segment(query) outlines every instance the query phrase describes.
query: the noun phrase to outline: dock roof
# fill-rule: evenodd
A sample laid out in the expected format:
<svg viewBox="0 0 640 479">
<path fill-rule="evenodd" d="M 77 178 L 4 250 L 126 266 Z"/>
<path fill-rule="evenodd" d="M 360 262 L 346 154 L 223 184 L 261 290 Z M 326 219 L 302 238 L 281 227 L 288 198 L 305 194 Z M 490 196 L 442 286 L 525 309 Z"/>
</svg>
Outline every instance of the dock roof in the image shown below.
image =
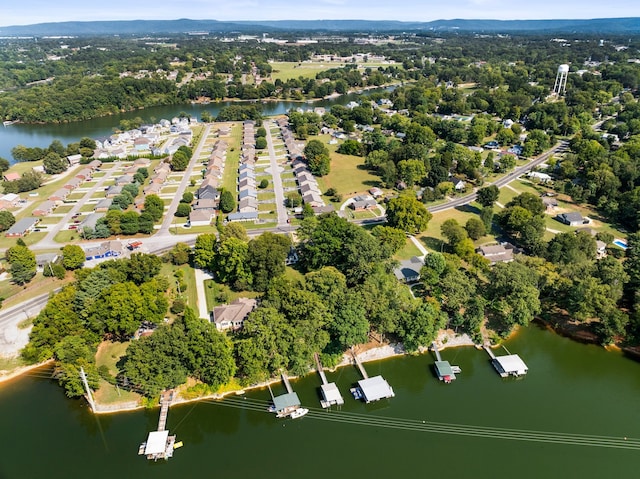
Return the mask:
<svg viewBox="0 0 640 479">
<path fill-rule="evenodd" d="M 163 431 L 156 431 L 150 432 L 146 444 L 144 454 L 147 455 L 159 454 L 164 453 L 167 445 L 167 441 L 169 432 L 167 429 Z"/>
<path fill-rule="evenodd" d="M 289 393 L 274 397 L 273 401 L 277 412 L 279 412 L 288 408 L 296 407 L 300 406 L 301 403 L 296 392 L 291 392 L 293 393 Z"/>
<path fill-rule="evenodd" d="M 321 384 L 321 390 L 322 394 L 325 400 L 329 402 L 336 401 L 341 401 L 343 400 L 340 392 L 337 387 L 335 383 L 330 383 L 326 384 Z"/>
<path fill-rule="evenodd" d="M 395 395 L 392 388 L 382 376 L 376 376 L 358 381 L 358 384 L 363 394 L 364 398 L 367 403 L 379 400 L 385 398 L 394 397 Z"/>
<path fill-rule="evenodd" d="M 528 369 L 527 365 L 523 361 L 517 354 L 510 354 L 512 355 L 498 356 L 495 360 L 505 373 L 510 374 L 516 374 L 521 375 L 527 373 Z"/>
<path fill-rule="evenodd" d="M 448 361 L 436 361 L 435 364 L 436 371 L 439 378 L 443 378 L 447 376 L 451 377 L 455 376 L 454 375 L 451 365 Z"/>
</svg>

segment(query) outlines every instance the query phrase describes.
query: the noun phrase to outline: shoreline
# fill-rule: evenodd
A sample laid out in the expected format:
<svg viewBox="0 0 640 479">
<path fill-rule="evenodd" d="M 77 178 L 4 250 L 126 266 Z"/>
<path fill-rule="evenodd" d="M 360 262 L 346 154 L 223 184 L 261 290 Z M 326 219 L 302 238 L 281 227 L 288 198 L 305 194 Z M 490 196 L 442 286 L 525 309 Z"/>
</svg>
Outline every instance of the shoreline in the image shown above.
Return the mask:
<svg viewBox="0 0 640 479">
<path fill-rule="evenodd" d="M 7 372 L 7 374 L 0 374 L 0 387 L 2 387 L 3 383 L 16 379 L 29 372 L 33 370 L 41 368 L 51 364 L 55 361 L 53 359 L 49 359 L 49 360 L 36 364 L 26 366 L 22 366 L 11 371 Z"/>
<path fill-rule="evenodd" d="M 393 358 L 410 354 L 424 354 L 430 351 L 428 347 L 422 347 L 415 353 L 407 353 L 402 343 L 388 343 L 357 353 L 358 358 L 364 363 Z M 271 378 L 270 380 L 240 389 L 205 395 L 194 398 L 183 398 L 178 394 L 171 405 L 186 404 L 206 400 L 220 400 L 233 395 L 243 395 L 247 392 L 265 388 L 282 380 L 279 378 Z M 435 340 L 439 350 L 458 347 L 477 346 L 467 334 L 456 335 L 452 330 L 441 330 Z M 121 406 L 115 405 L 100 405 L 96 402 L 97 409 L 93 414 L 109 414 L 134 411 L 148 408 L 142 404 L 134 406 L 130 403 Z M 353 360 L 349 353 L 345 352 L 341 361 L 333 369 L 325 368 L 330 372 L 335 372 L 340 368 L 353 365 Z M 293 380 L 297 379 L 301 376 L 288 376 Z M 314 374 L 315 369 L 311 369 L 307 374 Z"/>
</svg>

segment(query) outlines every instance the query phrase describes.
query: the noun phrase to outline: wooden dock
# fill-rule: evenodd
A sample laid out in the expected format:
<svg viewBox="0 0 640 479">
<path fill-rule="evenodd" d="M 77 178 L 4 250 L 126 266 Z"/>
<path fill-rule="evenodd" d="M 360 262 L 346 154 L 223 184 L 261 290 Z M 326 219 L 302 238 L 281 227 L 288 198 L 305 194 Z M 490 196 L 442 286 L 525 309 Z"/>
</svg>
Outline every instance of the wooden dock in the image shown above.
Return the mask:
<svg viewBox="0 0 640 479">
<path fill-rule="evenodd" d="M 354 359 L 354 361 L 361 374 L 364 379 L 368 379 L 369 378 L 367 373 L 364 367 L 361 362 L 358 358 L 353 349 L 351 349 L 351 352 Z"/>
<path fill-rule="evenodd" d="M 161 408 L 160 413 L 157 430 L 160 431 L 164 431 L 166 427 L 166 423 L 168 415 L 169 407 L 173 399 L 173 390 L 169 391 L 166 391 L 161 394 L 160 403 Z"/>
<path fill-rule="evenodd" d="M 281 374 L 281 375 L 286 389 L 289 394 L 293 393 L 293 390 L 286 374 L 284 373 Z"/>
<path fill-rule="evenodd" d="M 173 456 L 173 452 L 176 445 L 176 435 L 169 435 L 169 431 L 166 430 L 166 425 L 169 408 L 174 396 L 174 390 L 162 392 L 160 399 L 160 404 L 161 408 L 159 418 L 157 431 L 149 433 L 147 440 L 140 445 L 138 455 L 146 455 L 148 459 L 152 460 L 163 459 L 167 459 Z"/>
<path fill-rule="evenodd" d="M 314 353 L 317 370 L 321 378 L 322 383 L 321 387 L 321 391 L 323 399 L 320 401 L 322 408 L 328 408 L 334 405 L 340 405 L 344 404 L 344 400 L 335 383 L 329 383 L 323 370 L 318 354 Z"/>
<path fill-rule="evenodd" d="M 494 353 L 490 347 L 486 344 L 483 347 L 493 361 L 494 359 L 495 361 L 496 357 Z"/>
<path fill-rule="evenodd" d="M 435 342 L 433 342 L 432 345 L 432 347 L 436 356 L 437 361 L 442 361 L 441 355 L 439 351 Z"/>
</svg>

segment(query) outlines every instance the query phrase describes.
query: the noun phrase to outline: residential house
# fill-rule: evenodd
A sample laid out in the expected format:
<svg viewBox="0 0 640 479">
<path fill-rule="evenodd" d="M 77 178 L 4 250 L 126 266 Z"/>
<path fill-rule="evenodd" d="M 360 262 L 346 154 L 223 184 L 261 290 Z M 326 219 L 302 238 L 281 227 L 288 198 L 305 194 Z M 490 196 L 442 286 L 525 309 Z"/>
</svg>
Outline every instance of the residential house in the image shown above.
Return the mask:
<svg viewBox="0 0 640 479">
<path fill-rule="evenodd" d="M 49 198 L 50 201 L 59 202 L 64 202 L 69 194 L 70 194 L 70 190 L 69 190 L 65 188 L 61 188 L 51 195 Z"/>
<path fill-rule="evenodd" d="M 252 197 L 257 199 L 257 190 L 254 188 L 248 187 L 246 187 L 240 191 L 239 192 L 239 199 L 241 200 L 248 197 Z"/>
<path fill-rule="evenodd" d="M 112 203 L 112 199 L 110 198 L 105 198 L 101 200 L 95 205 L 94 210 L 96 212 L 107 212 Z"/>
<path fill-rule="evenodd" d="M 76 173 L 75 177 L 83 181 L 86 181 L 91 179 L 92 175 L 92 170 L 88 168 L 84 168 L 77 173 Z"/>
<path fill-rule="evenodd" d="M 542 202 L 545 207 L 547 212 L 550 212 L 554 210 L 554 208 L 558 207 L 558 202 L 556 198 L 544 196 L 543 198 L 542 196 Z"/>
<path fill-rule="evenodd" d="M 217 201 L 213 199 L 200 199 L 193 205 L 192 206 L 192 210 L 214 210 L 216 209 L 218 205 L 218 201 Z"/>
<path fill-rule="evenodd" d="M 94 212 L 86 216 L 78 226 L 78 231 L 83 231 L 85 227 L 95 231 L 97 222 L 99 219 L 105 216 L 105 213 L 99 212 Z"/>
<path fill-rule="evenodd" d="M 585 224 L 589 224 L 590 222 L 589 218 L 585 218 L 578 212 L 570 212 L 566 213 L 563 213 L 556 216 L 555 219 L 560 222 L 567 225 L 572 226 L 579 226 Z"/>
<path fill-rule="evenodd" d="M 305 204 L 309 204 L 311 207 L 315 207 L 324 206 L 325 204 L 320 195 L 320 194 L 314 192 L 310 192 L 301 196 L 303 196 L 303 201 Z"/>
<path fill-rule="evenodd" d="M 66 157 L 66 158 L 68 162 L 69 166 L 74 166 L 79 164 L 82 159 L 82 155 L 80 154 L 73 154 L 75 155 L 70 155 Z"/>
<path fill-rule="evenodd" d="M 492 245 L 488 245 L 482 246 L 477 249 L 477 253 L 487 259 L 493 264 L 500 262 L 509 262 L 513 261 L 514 249 L 512 245 L 506 243 L 504 244 Z"/>
<path fill-rule="evenodd" d="M 464 191 L 466 188 L 466 182 L 461 179 L 457 178 L 454 178 L 453 181 L 454 189 L 457 191 Z"/>
<path fill-rule="evenodd" d="M 197 195 L 198 199 L 206 199 L 219 200 L 219 193 L 217 189 L 210 185 L 205 186 L 201 186 L 197 191 Z"/>
<path fill-rule="evenodd" d="M 219 331 L 228 330 L 237 330 L 242 328 L 244 321 L 247 317 L 257 306 L 257 300 L 250 298 L 239 298 L 229 304 L 221 305 L 214 308 L 211 314 L 211 322 L 214 323 Z"/>
<path fill-rule="evenodd" d="M 208 209 L 195 209 L 190 212 L 189 217 L 188 224 L 191 226 L 209 226 L 212 220 L 215 215 L 215 211 Z"/>
<path fill-rule="evenodd" d="M 33 210 L 32 214 L 35 216 L 46 216 L 52 213 L 56 206 L 55 201 L 47 200 L 42 203 L 37 207 Z"/>
<path fill-rule="evenodd" d="M 253 188 L 257 188 L 256 180 L 252 178 L 246 178 L 242 180 L 241 180 L 238 185 L 239 189 L 240 190 L 247 187 Z"/>
<path fill-rule="evenodd" d="M 108 198 L 112 198 L 122 193 L 122 186 L 114 185 L 112 185 L 107 188 L 105 195 Z"/>
<path fill-rule="evenodd" d="M 65 185 L 62 187 L 70 191 L 75 189 L 80 186 L 83 182 L 83 180 L 79 178 L 76 177 L 69 179 Z"/>
<path fill-rule="evenodd" d="M 59 256 L 57 253 L 45 253 L 36 255 L 36 271 L 42 272 L 47 265 L 54 263 L 58 260 Z"/>
<path fill-rule="evenodd" d="M 350 208 L 355 211 L 362 211 L 374 209 L 378 206 L 376 201 L 373 198 L 365 196 L 356 196 L 353 202 L 349 204 Z"/>
<path fill-rule="evenodd" d="M 151 160 L 147 158 L 136 158 L 138 159 L 134 160 L 133 165 L 137 168 L 148 168 L 151 164 Z"/>
<path fill-rule="evenodd" d="M 152 182 L 151 182 L 143 189 L 143 193 L 145 196 L 148 195 L 153 194 L 158 195 L 160 192 L 162 188 L 162 183 Z"/>
<path fill-rule="evenodd" d="M 375 198 L 378 198 L 384 196 L 384 192 L 379 188 L 375 187 L 373 187 L 369 189 L 369 193 Z"/>
<path fill-rule="evenodd" d="M 134 140 L 133 144 L 136 151 L 145 151 L 150 149 L 151 145 L 151 141 L 147 138 L 142 137 Z"/>
<path fill-rule="evenodd" d="M 248 196 L 244 198 L 239 201 L 238 211 L 242 213 L 256 212 L 258 208 L 258 203 L 257 198 Z"/>
<path fill-rule="evenodd" d="M 89 164 L 88 162 L 87 167 L 95 171 L 101 167 L 102 163 L 100 160 L 96 159 L 93 159 Z"/>
<path fill-rule="evenodd" d="M 258 211 L 252 211 L 250 212 L 240 212 L 232 213 L 227 216 L 227 221 L 231 222 L 234 221 L 254 221 L 258 220 Z"/>
<path fill-rule="evenodd" d="M 21 175 L 17 173 L 13 172 L 9 173 L 5 173 L 4 178 L 5 181 L 15 181 L 20 179 L 21 177 Z"/>
<path fill-rule="evenodd" d="M 0 196 L 0 209 L 6 209 L 13 208 L 17 207 L 20 201 L 20 196 L 14 193 L 11 193 Z"/>
<path fill-rule="evenodd" d="M 28 217 L 19 220 L 6 231 L 5 234 L 6 237 L 23 237 L 34 229 L 36 225 L 40 220 L 39 218 L 32 217 Z"/>
<path fill-rule="evenodd" d="M 418 281 L 420 278 L 420 272 L 424 264 L 424 260 L 418 257 L 414 256 L 407 260 L 400 261 L 398 267 L 394 269 L 394 274 L 398 280 L 407 283 L 412 283 Z"/>
<path fill-rule="evenodd" d="M 115 185 L 119 186 L 123 186 L 127 184 L 129 184 L 133 182 L 133 176 L 129 174 L 125 174 L 115 179 Z"/>
<path fill-rule="evenodd" d="M 125 251 L 122 242 L 118 240 L 112 240 L 104 242 L 97 246 L 90 247 L 85 250 L 85 257 L 87 261 L 92 260 L 104 258 L 109 258 L 121 256 Z"/>
<path fill-rule="evenodd" d="M 528 177 L 531 179 L 537 180 L 541 183 L 545 183 L 550 182 L 552 181 L 552 177 L 548 174 L 534 171 L 528 173 Z"/>
</svg>

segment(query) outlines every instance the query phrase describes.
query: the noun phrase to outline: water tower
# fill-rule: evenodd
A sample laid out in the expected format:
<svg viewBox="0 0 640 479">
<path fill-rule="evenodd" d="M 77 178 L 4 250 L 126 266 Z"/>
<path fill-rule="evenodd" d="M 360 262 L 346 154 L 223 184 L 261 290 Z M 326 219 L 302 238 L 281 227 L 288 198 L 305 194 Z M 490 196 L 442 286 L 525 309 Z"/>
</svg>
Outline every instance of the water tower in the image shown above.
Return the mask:
<svg viewBox="0 0 640 479">
<path fill-rule="evenodd" d="M 569 65 L 565 64 L 561 64 L 558 68 L 554 86 L 553 91 L 553 95 L 562 95 L 565 93 L 568 74 L 569 72 Z"/>
</svg>

